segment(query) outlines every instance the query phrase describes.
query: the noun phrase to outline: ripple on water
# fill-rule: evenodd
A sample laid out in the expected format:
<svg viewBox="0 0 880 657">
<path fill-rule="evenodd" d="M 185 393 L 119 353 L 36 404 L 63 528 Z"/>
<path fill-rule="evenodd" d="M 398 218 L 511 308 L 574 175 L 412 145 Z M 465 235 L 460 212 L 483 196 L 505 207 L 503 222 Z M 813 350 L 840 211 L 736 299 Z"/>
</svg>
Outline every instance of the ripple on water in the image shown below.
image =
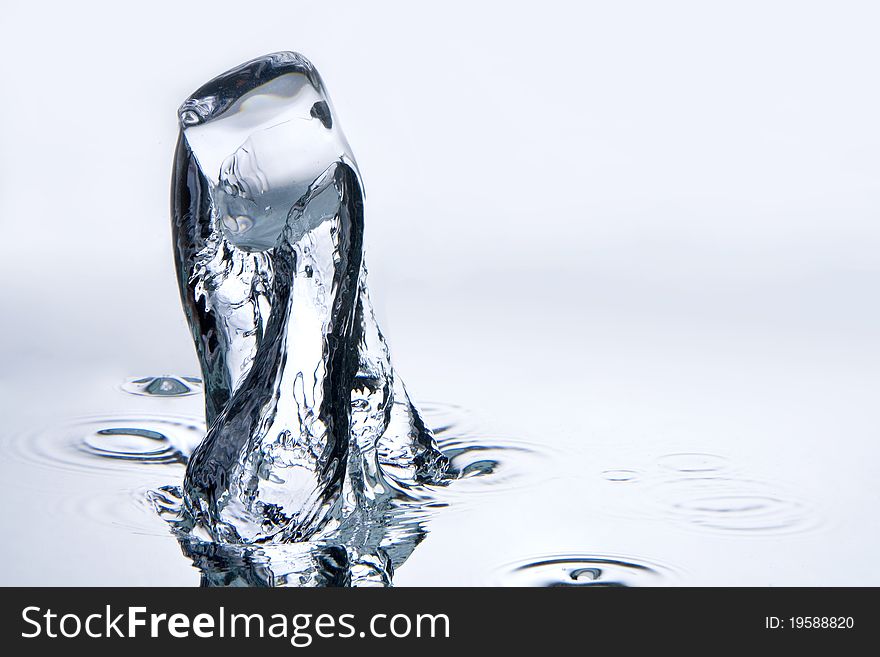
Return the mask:
<svg viewBox="0 0 880 657">
<path fill-rule="evenodd" d="M 468 412 L 457 406 L 434 403 L 420 403 L 420 408 L 426 425 L 432 429 L 440 449 L 450 460 L 450 471 L 454 478 L 448 486 L 433 489 L 440 500 L 455 497 L 465 498 L 476 493 L 491 493 L 535 485 L 555 475 L 554 464 L 562 461 L 556 451 L 546 446 L 507 438 L 490 437 L 476 426 Z"/>
<path fill-rule="evenodd" d="M 179 481 L 188 457 L 206 434 L 204 423 L 200 418 L 162 415 L 133 414 L 115 417 L 88 417 L 11 438 L 10 452 L 14 458 L 49 470 L 114 474 L 128 477 L 135 471 L 155 474 L 169 482 Z M 441 450 L 449 456 L 455 478 L 448 486 L 432 487 L 424 507 L 460 506 L 477 493 L 501 492 L 537 484 L 554 475 L 562 459 L 552 450 L 540 445 L 509 439 L 489 439 L 473 427 L 466 412 L 456 407 L 428 404 L 422 406 L 426 423 L 434 429 Z M 179 514 L 178 504 L 179 490 L 167 488 L 161 500 L 153 490 L 98 486 L 89 486 L 53 505 L 59 512 L 145 534 L 162 533 L 155 521 L 157 513 L 169 522 Z"/>
<path fill-rule="evenodd" d="M 52 512 L 56 515 L 77 518 L 83 526 L 100 525 L 122 529 L 141 535 L 162 536 L 167 534 L 167 527 L 157 520 L 157 515 L 148 498 L 149 489 L 145 488 L 110 489 L 94 488 L 67 494 L 57 503 L 52 505 Z"/>
<path fill-rule="evenodd" d="M 753 480 L 714 476 L 702 476 L 670 480 L 658 483 L 653 490 L 655 500 L 665 517 L 688 527 L 721 533 L 745 535 L 773 535 L 806 532 L 815 528 L 821 523 L 818 514 L 804 501 L 786 494 L 771 484 Z"/>
<path fill-rule="evenodd" d="M 656 462 L 662 469 L 684 474 L 712 473 L 727 470 L 730 462 L 725 457 L 709 453 L 691 452 L 669 454 L 659 457 Z"/>
<path fill-rule="evenodd" d="M 637 482 L 640 478 L 640 472 L 636 470 L 626 469 L 609 469 L 601 472 L 600 476 L 604 479 L 611 482 Z"/>
<path fill-rule="evenodd" d="M 668 567 L 640 559 L 607 555 L 577 554 L 566 554 L 540 557 L 511 564 L 500 570 L 498 574 L 499 583 L 504 586 L 543 587 L 627 587 L 668 585 L 675 577 L 675 572 Z"/>
<path fill-rule="evenodd" d="M 202 393 L 204 388 L 201 379 L 193 377 L 170 375 L 131 378 L 121 385 L 122 390 L 131 394 L 156 397 L 176 397 L 193 395 Z"/>
<path fill-rule="evenodd" d="M 451 494 L 466 496 L 476 493 L 500 492 L 536 485 L 555 475 L 553 463 L 558 460 L 554 451 L 540 445 L 509 439 L 494 438 L 483 440 L 460 437 L 438 438 L 438 447 L 449 458 L 451 475 L 455 476 L 449 487 L 439 491 L 441 498 Z"/>
<path fill-rule="evenodd" d="M 182 452 L 174 446 L 168 438 L 160 432 L 133 427 L 117 427 L 119 428 L 99 429 L 88 435 L 83 439 L 81 447 L 87 453 L 97 457 L 151 463 L 184 463 L 186 458 Z"/>
<path fill-rule="evenodd" d="M 128 417 L 103 417 L 78 419 L 66 424 L 47 428 L 35 433 L 25 433 L 12 437 L 9 446 L 11 455 L 24 462 L 50 469 L 88 471 L 127 471 L 147 465 L 177 466 L 186 463 L 188 456 L 203 438 L 205 431 L 204 422 L 197 418 L 141 415 Z"/>
<path fill-rule="evenodd" d="M 433 402 L 419 402 L 417 405 L 425 423 L 432 431 L 437 439 L 453 435 L 463 436 L 470 435 L 475 432 L 474 424 L 470 413 L 465 409 L 456 405 Z"/>
</svg>

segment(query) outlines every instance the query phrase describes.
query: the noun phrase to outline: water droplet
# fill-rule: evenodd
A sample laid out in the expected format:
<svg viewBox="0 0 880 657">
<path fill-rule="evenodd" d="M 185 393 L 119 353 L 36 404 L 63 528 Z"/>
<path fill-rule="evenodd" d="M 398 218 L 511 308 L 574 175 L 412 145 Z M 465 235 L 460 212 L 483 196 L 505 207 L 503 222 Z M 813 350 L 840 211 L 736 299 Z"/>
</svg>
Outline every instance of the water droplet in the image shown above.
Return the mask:
<svg viewBox="0 0 880 657">
<path fill-rule="evenodd" d="M 194 377 L 163 375 L 164 376 L 146 377 L 128 380 L 122 386 L 123 390 L 131 394 L 147 396 L 174 397 L 187 396 L 201 393 L 203 389 L 201 380 Z"/>
<path fill-rule="evenodd" d="M 667 567 L 638 559 L 601 555 L 556 555 L 523 561 L 509 565 L 499 573 L 500 583 L 505 586 L 554 587 L 622 587 L 667 585 L 674 577 L 673 571 Z"/>
</svg>

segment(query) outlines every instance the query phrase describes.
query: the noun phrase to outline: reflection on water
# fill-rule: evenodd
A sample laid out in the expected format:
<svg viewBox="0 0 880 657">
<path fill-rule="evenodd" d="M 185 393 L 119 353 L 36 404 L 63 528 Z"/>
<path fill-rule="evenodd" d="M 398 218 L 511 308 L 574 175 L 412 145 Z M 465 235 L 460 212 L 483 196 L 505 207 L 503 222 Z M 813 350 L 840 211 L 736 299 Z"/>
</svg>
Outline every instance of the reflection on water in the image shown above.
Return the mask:
<svg viewBox="0 0 880 657">
<path fill-rule="evenodd" d="M 231 545 L 214 542 L 208 536 L 201 534 L 188 517 L 184 509 L 181 488 L 174 486 L 167 486 L 147 494 L 155 511 L 168 522 L 184 554 L 200 572 L 202 586 L 244 586 L 269 587 L 292 586 L 351 586 L 354 572 L 352 556 L 358 557 L 356 551 L 331 542 L 316 541 L 280 544 Z M 388 585 L 385 579 L 386 569 L 374 569 L 380 585 Z M 386 552 L 375 556 L 386 566 Z M 363 574 L 366 569 L 362 565 L 358 573 L 365 580 L 368 576 Z"/>
<path fill-rule="evenodd" d="M 343 587 L 352 585 L 352 565 L 344 546 L 328 545 L 316 542 L 266 545 L 235 546 L 205 541 L 181 541 L 181 547 L 184 553 L 201 573 L 201 585 L 208 587 L 246 586 L 251 587 Z"/>
</svg>

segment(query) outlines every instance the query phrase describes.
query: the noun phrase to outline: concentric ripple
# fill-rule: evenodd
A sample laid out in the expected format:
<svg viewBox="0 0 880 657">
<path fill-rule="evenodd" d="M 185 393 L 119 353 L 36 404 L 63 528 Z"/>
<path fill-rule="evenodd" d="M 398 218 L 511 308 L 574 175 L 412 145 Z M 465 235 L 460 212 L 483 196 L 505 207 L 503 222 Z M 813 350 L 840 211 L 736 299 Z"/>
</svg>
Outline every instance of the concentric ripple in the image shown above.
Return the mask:
<svg viewBox="0 0 880 657">
<path fill-rule="evenodd" d="M 670 471 L 685 474 L 695 474 L 721 472 L 729 468 L 729 462 L 725 457 L 709 453 L 691 452 L 683 452 L 664 455 L 657 459 L 657 463 L 660 467 Z"/>
<path fill-rule="evenodd" d="M 675 578 L 674 571 L 665 566 L 639 559 L 607 555 L 571 554 L 540 557 L 511 564 L 498 572 L 499 583 L 504 586 L 539 587 L 629 587 L 666 585 Z"/>
<path fill-rule="evenodd" d="M 131 427 L 120 427 L 97 430 L 83 439 L 82 448 L 88 453 L 97 457 L 124 460 L 131 460 L 149 463 L 185 463 L 186 457 L 180 450 L 176 448 L 164 434 L 155 431 Z"/>
<path fill-rule="evenodd" d="M 540 445 L 509 439 L 492 438 L 489 443 L 476 439 L 451 437 L 446 439 L 438 439 L 438 447 L 449 459 L 451 472 L 456 478 L 449 488 L 443 490 L 442 497 L 452 494 L 470 495 L 474 493 L 498 492 L 536 485 L 554 475 L 553 464 L 555 455 L 552 451 Z"/>
<path fill-rule="evenodd" d="M 784 493 L 777 487 L 760 481 L 723 477 L 707 477 L 703 476 L 666 481 L 656 485 L 653 490 L 655 499 L 665 517 L 682 525 L 697 529 L 741 535 L 773 535 L 804 532 L 814 528 L 821 522 L 818 516 L 806 502 Z"/>
<path fill-rule="evenodd" d="M 463 497 L 478 493 L 491 493 L 535 485 L 556 474 L 552 465 L 562 460 L 554 450 L 542 445 L 506 438 L 490 437 L 480 430 L 467 411 L 456 406 L 433 403 L 421 403 L 425 423 L 432 429 L 440 449 L 450 462 L 450 472 L 456 478 L 449 486 L 434 490 L 440 499 L 459 495 Z"/>
<path fill-rule="evenodd" d="M 465 409 L 456 405 L 433 402 L 426 402 L 420 401 L 419 405 L 424 421 L 431 429 L 438 441 L 451 435 L 460 436 L 472 435 L 476 432 L 475 423 L 470 413 Z"/>
<path fill-rule="evenodd" d="M 142 535 L 161 536 L 167 533 L 166 527 L 156 521 L 156 514 L 148 500 L 148 488 L 107 488 L 95 487 L 84 491 L 79 491 L 75 494 L 67 494 L 49 507 L 55 516 L 65 515 L 82 519 L 93 525 L 107 526 Z"/>
<path fill-rule="evenodd" d="M 181 465 L 186 463 L 188 456 L 203 438 L 205 430 L 203 421 L 194 417 L 145 416 L 84 418 L 59 426 L 49 427 L 35 433 L 24 433 L 11 438 L 9 446 L 11 456 L 27 463 L 50 469 L 85 471 L 124 472 L 132 468 L 140 468 L 144 465 Z"/>
</svg>

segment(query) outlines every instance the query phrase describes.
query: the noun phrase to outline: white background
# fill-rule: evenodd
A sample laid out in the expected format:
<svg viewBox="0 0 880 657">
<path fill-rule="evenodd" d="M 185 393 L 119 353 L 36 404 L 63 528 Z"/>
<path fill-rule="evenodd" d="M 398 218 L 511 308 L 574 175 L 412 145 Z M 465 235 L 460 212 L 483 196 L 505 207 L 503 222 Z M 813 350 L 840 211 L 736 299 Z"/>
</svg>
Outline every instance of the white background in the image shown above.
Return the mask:
<svg viewBox="0 0 880 657">
<path fill-rule="evenodd" d="M 472 518 L 470 543 L 447 518 L 400 572 L 400 583 L 444 583 L 453 567 L 471 584 L 502 562 L 558 551 L 633 552 L 680 564 L 692 583 L 880 584 L 873 553 L 878 531 L 878 283 L 880 279 L 880 113 L 878 4 L 869 2 L 472 2 L 153 2 L 134 8 L 121 3 L 8 3 L 4 10 L 0 171 L 2 412 L 10 428 L 51 418 L 105 412 L 116 383 L 132 375 L 198 372 L 174 281 L 168 213 L 169 181 L 179 102 L 208 79 L 252 57 L 287 48 L 305 54 L 321 72 L 366 182 L 366 252 L 373 298 L 398 368 L 415 398 L 460 404 L 503 434 L 572 451 L 589 495 L 565 477 L 533 512 L 494 527 Z M 796 489 L 821 529 L 779 542 L 702 535 L 597 516 L 614 492 L 590 483 L 604 467 L 641 467 L 676 450 L 720 454 L 752 475 Z M 23 543 L 4 548 L 13 560 L 36 549 Z M 23 495 L 12 499 L 23 519 L 35 513 Z M 47 547 L 45 560 L 70 564 Z"/>
</svg>

